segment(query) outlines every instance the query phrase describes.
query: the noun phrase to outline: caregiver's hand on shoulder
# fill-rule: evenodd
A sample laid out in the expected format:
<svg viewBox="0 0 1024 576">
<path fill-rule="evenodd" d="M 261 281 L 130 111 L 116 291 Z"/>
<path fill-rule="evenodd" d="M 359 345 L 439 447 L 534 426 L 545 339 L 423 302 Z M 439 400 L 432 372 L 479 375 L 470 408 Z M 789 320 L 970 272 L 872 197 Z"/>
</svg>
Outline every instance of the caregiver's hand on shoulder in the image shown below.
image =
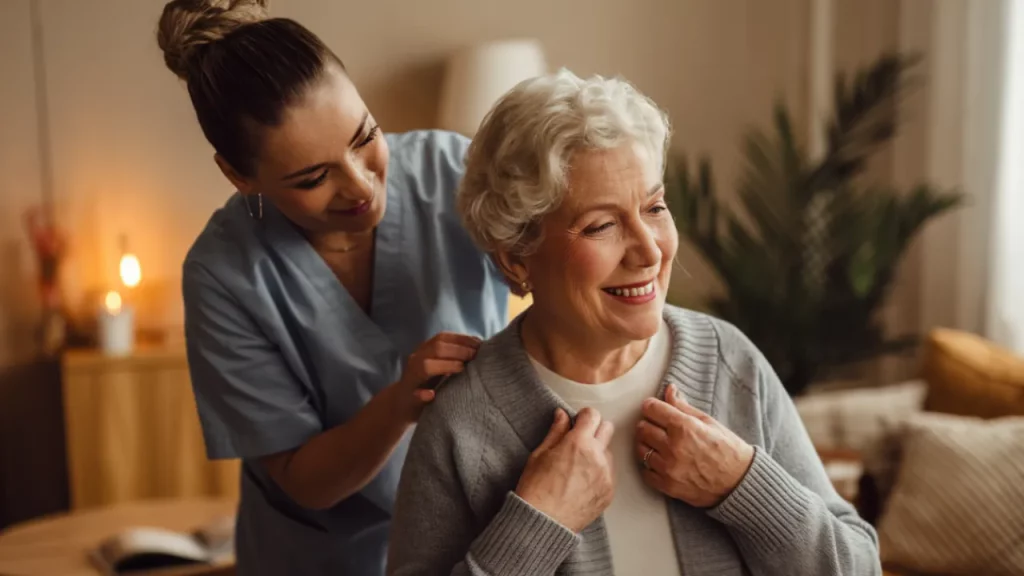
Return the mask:
<svg viewBox="0 0 1024 576">
<path fill-rule="evenodd" d="M 753 459 L 754 451 L 753 447 L 717 421 L 689 404 L 669 385 L 665 402 L 653 397 L 645 401 L 642 412 L 643 417 L 637 425 L 635 451 L 636 457 L 645 466 L 644 477 L 646 483 L 663 494 L 697 507 L 711 507 L 717 505 L 731 493 L 744 477 Z"/>
<path fill-rule="evenodd" d="M 434 398 L 434 391 L 419 388 L 429 378 L 463 371 L 465 363 L 476 355 L 480 340 L 471 336 L 449 333 L 440 333 L 421 345 L 408 359 L 401 379 L 383 389 L 352 418 L 315 436 L 300 447 L 260 458 L 276 484 L 299 505 L 309 509 L 326 510 L 363 489 L 383 468 L 410 425 L 416 422 L 424 406 Z"/>
<path fill-rule="evenodd" d="M 422 387 L 431 379 L 462 372 L 466 363 L 474 358 L 481 343 L 477 337 L 449 332 L 441 332 L 420 345 L 408 358 L 401 379 L 380 393 L 392 404 L 392 408 L 399 417 L 408 422 L 415 422 L 425 405 L 435 398 L 435 390 Z"/>
<path fill-rule="evenodd" d="M 554 422 L 542 444 L 532 453 L 522 474 L 515 492 L 522 499 L 538 510 L 574 532 L 579 533 L 597 518 L 610 505 L 614 492 L 614 477 L 611 454 L 608 447 L 614 432 L 612 424 L 603 420 L 596 410 L 585 407 L 577 416 L 575 426 L 571 426 L 569 416 L 561 409 L 556 411 Z"/>
</svg>

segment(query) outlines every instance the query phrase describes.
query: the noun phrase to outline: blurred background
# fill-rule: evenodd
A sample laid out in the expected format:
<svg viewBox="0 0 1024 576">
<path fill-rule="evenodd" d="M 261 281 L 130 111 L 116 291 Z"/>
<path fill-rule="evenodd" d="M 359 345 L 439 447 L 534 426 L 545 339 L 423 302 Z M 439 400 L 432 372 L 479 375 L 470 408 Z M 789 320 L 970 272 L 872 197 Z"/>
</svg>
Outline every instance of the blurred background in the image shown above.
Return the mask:
<svg viewBox="0 0 1024 576">
<path fill-rule="evenodd" d="M 499 94 L 523 77 L 566 66 L 578 75 L 623 75 L 668 111 L 675 129 L 668 181 L 683 244 L 671 300 L 736 322 L 763 350 L 790 390 L 838 488 L 880 527 L 887 566 L 909 573 L 987 573 L 995 553 L 936 554 L 933 546 L 957 525 L 938 526 L 934 518 L 959 518 L 978 502 L 963 497 L 1011 473 L 1016 492 L 999 483 L 993 493 L 1024 505 L 1024 469 L 1004 470 L 1007 451 L 1005 421 L 1024 412 L 1024 200 L 1024 2 L 1017 0 L 460 0 L 345 2 L 332 0 L 275 0 L 270 13 L 303 22 L 335 50 L 386 132 L 443 127 L 471 135 L 479 116 Z M 162 0 L 0 0 L 0 428 L 0 530 L 0 573 L 87 573 L 83 551 L 116 530 L 170 516 L 145 506 L 158 502 L 223 505 L 237 497 L 237 462 L 206 463 L 182 347 L 181 263 L 194 237 L 233 191 L 212 160 L 184 87 L 165 67 L 154 37 Z M 945 445 L 944 458 L 914 458 L 912 438 L 921 430 L 973 439 Z M 184 512 L 168 522 L 184 530 L 198 519 Z M 62 521 L 72 519 L 80 533 L 69 541 Z M 976 446 L 996 446 L 988 460 Z"/>
</svg>

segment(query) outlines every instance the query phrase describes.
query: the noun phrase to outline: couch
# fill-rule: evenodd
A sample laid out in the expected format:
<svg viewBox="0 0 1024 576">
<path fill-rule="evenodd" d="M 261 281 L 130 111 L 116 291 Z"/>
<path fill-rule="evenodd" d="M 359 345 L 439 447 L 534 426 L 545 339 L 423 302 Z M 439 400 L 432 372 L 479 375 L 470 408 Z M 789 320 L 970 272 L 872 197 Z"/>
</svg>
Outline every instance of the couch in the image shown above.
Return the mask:
<svg viewBox="0 0 1024 576">
<path fill-rule="evenodd" d="M 886 576 L 973 576 L 1024 574 L 1024 359 L 974 334 L 940 328 L 926 338 L 918 381 L 877 389 L 830 393 L 798 399 L 798 408 L 825 461 L 859 459 L 860 471 L 856 488 L 850 496 L 863 517 L 878 529 Z"/>
</svg>

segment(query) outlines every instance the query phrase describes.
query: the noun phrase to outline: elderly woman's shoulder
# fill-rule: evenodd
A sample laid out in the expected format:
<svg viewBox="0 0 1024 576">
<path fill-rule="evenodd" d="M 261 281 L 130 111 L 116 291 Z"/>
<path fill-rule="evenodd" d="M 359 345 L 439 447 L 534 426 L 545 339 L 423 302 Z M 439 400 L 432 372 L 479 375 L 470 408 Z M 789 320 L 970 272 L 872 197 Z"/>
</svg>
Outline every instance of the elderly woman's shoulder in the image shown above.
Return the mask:
<svg viewBox="0 0 1024 576">
<path fill-rule="evenodd" d="M 708 359 L 713 360 L 736 376 L 745 381 L 761 372 L 772 369 L 761 351 L 737 326 L 730 322 L 699 311 L 668 305 L 666 309 L 666 318 L 670 324 L 674 324 L 691 343 L 693 348 L 713 357 Z"/>
<path fill-rule="evenodd" d="M 450 377 L 438 387 L 434 401 L 428 406 L 431 411 L 446 415 L 455 415 L 472 409 L 473 405 L 480 402 L 481 391 L 476 388 L 475 380 L 467 370 Z"/>
<path fill-rule="evenodd" d="M 420 419 L 419 427 L 429 427 L 446 436 L 461 436 L 461 432 L 487 425 L 488 419 L 493 417 L 491 410 L 493 403 L 486 391 L 470 367 L 472 363 L 463 372 L 453 375 L 441 384 L 437 390 L 435 398 L 426 408 Z"/>
</svg>

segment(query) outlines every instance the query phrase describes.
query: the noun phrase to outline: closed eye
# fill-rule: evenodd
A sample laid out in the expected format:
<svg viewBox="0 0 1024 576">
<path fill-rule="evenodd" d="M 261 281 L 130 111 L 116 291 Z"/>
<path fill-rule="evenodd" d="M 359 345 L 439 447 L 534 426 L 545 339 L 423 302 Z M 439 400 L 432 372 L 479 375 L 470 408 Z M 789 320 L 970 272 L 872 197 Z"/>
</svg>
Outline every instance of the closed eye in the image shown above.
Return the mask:
<svg viewBox="0 0 1024 576">
<path fill-rule="evenodd" d="M 612 222 L 608 222 L 598 226 L 594 226 L 584 229 L 584 234 L 589 235 L 594 235 L 604 231 L 608 229 L 615 224 Z"/>
<path fill-rule="evenodd" d="M 379 125 L 374 125 L 368 132 L 366 137 L 357 144 L 356 148 L 361 148 L 366 146 L 375 140 L 379 133 Z"/>
<path fill-rule="evenodd" d="M 301 189 L 310 190 L 315 188 L 325 181 L 329 170 L 325 168 L 319 175 L 312 179 L 301 181 L 294 186 Z"/>
</svg>

